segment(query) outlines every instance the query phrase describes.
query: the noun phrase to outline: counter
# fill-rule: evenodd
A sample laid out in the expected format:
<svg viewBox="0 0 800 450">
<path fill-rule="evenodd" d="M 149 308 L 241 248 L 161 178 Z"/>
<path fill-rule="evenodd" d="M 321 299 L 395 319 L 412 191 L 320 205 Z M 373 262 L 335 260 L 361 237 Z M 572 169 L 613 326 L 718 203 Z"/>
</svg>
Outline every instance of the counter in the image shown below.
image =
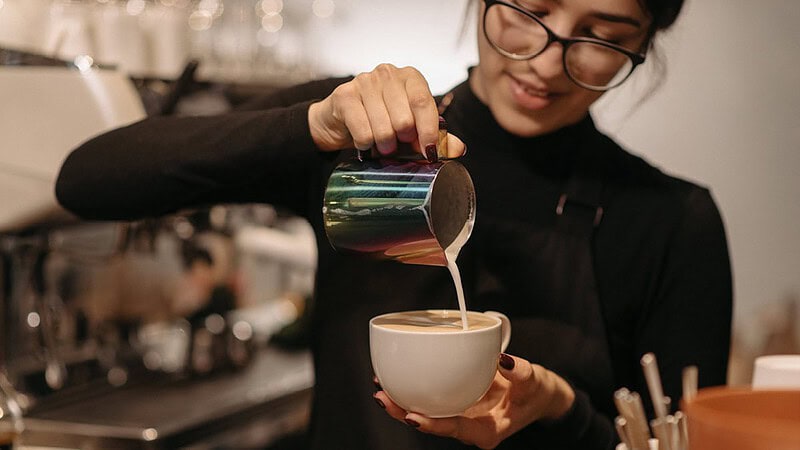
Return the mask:
<svg viewBox="0 0 800 450">
<path fill-rule="evenodd" d="M 20 448 L 29 450 L 40 447 L 63 449 L 164 449 L 263 448 L 283 436 L 303 430 L 307 424 L 313 381 L 312 359 L 308 352 L 289 352 L 274 348 L 266 348 L 258 353 L 250 365 L 238 372 L 215 375 L 207 378 L 148 382 L 124 387 L 75 401 L 39 406 L 25 419 L 26 430 L 20 437 Z"/>
</svg>

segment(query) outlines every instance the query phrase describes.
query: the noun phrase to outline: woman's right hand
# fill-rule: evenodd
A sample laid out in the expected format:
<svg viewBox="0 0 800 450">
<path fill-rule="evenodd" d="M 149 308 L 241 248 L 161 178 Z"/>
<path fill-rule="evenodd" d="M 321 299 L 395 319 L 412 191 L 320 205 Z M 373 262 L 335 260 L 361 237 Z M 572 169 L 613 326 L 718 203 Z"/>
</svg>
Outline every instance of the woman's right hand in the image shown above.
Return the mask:
<svg viewBox="0 0 800 450">
<path fill-rule="evenodd" d="M 431 152 L 436 153 L 439 128 L 439 117 L 436 104 L 426 80 L 419 71 L 411 67 L 398 68 L 390 64 L 381 64 L 371 71 L 359 74 L 352 80 L 339 86 L 326 98 L 310 106 L 308 116 L 311 137 L 323 152 L 352 148 L 366 150 L 374 146 L 384 156 L 396 151 L 398 141 L 411 144 L 414 149 L 430 160 Z M 457 157 L 464 153 L 465 147 L 462 141 L 453 135 L 448 135 L 447 157 Z"/>
</svg>

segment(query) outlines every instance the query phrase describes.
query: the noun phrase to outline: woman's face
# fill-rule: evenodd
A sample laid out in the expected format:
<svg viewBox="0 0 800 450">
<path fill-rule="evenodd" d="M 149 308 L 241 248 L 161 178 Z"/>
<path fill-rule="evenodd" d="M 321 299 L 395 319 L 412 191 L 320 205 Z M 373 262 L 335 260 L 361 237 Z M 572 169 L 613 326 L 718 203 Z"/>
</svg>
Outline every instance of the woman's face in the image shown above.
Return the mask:
<svg viewBox="0 0 800 450">
<path fill-rule="evenodd" d="M 585 89 L 572 82 L 564 71 L 561 44 L 553 43 L 542 53 L 530 60 L 518 61 L 507 58 L 498 53 L 487 41 L 483 29 L 483 14 L 487 5 L 481 0 L 478 36 L 480 61 L 471 78 L 471 87 L 481 101 L 487 105 L 500 125 L 509 132 L 524 137 L 530 137 L 550 132 L 579 121 L 586 115 L 591 104 L 603 94 Z M 535 14 L 556 34 L 563 37 L 592 37 L 607 40 L 634 51 L 640 50 L 645 42 L 650 20 L 637 0 L 506 0 Z"/>
</svg>

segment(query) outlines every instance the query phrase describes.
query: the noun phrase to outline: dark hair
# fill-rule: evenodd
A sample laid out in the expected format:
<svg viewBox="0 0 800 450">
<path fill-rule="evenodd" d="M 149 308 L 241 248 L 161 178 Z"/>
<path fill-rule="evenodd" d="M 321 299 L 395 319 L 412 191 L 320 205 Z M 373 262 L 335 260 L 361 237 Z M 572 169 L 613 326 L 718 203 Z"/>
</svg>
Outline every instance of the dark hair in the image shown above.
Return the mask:
<svg viewBox="0 0 800 450">
<path fill-rule="evenodd" d="M 639 0 L 639 4 L 652 19 L 652 23 L 648 35 L 648 45 L 652 45 L 652 37 L 659 31 L 669 28 L 677 19 L 684 3 L 684 0 Z M 467 28 L 467 22 L 470 18 L 472 9 L 480 0 L 468 2 L 464 12 L 464 20 L 462 24 L 460 35 L 463 37 Z"/>
<path fill-rule="evenodd" d="M 648 45 L 652 45 L 652 37 L 659 31 L 669 28 L 677 19 L 684 3 L 684 0 L 639 0 L 640 5 L 653 20 L 648 33 Z"/>
<path fill-rule="evenodd" d="M 651 71 L 651 83 L 648 92 L 635 104 L 630 112 L 631 113 L 644 103 L 650 96 L 662 86 L 666 78 L 667 70 L 666 62 L 663 55 L 656 46 L 656 40 L 653 39 L 658 32 L 665 30 L 672 26 L 677 20 L 685 0 L 639 0 L 639 4 L 652 20 L 645 44 L 650 64 L 649 70 Z"/>
</svg>

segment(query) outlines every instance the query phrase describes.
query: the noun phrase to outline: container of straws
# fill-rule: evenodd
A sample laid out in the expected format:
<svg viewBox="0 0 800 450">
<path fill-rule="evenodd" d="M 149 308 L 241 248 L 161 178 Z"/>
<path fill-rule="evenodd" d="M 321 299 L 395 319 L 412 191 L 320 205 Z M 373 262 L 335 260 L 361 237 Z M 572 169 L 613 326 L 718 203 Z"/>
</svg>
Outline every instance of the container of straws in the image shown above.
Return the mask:
<svg viewBox="0 0 800 450">
<path fill-rule="evenodd" d="M 640 395 L 625 388 L 621 388 L 614 393 L 614 401 L 619 414 L 615 420 L 615 426 L 621 441 L 616 450 L 689 450 L 689 433 L 686 415 L 681 410 L 669 415 L 671 399 L 663 394 L 663 390 L 655 356 L 650 352 L 642 357 L 641 362 L 653 406 L 655 419 L 648 421 Z M 693 397 L 697 390 L 697 367 L 691 366 L 684 370 L 683 377 L 684 399 Z"/>
<path fill-rule="evenodd" d="M 615 420 L 615 425 L 621 441 L 616 450 L 800 450 L 800 388 L 739 388 L 720 386 L 697 390 L 697 368 L 691 365 L 683 370 L 683 391 L 680 411 L 669 415 L 671 400 L 663 392 L 655 357 L 651 352 L 642 357 L 641 362 L 654 410 L 654 419 L 648 421 L 639 394 L 623 387 L 615 392 L 614 399 L 619 415 Z"/>
</svg>

